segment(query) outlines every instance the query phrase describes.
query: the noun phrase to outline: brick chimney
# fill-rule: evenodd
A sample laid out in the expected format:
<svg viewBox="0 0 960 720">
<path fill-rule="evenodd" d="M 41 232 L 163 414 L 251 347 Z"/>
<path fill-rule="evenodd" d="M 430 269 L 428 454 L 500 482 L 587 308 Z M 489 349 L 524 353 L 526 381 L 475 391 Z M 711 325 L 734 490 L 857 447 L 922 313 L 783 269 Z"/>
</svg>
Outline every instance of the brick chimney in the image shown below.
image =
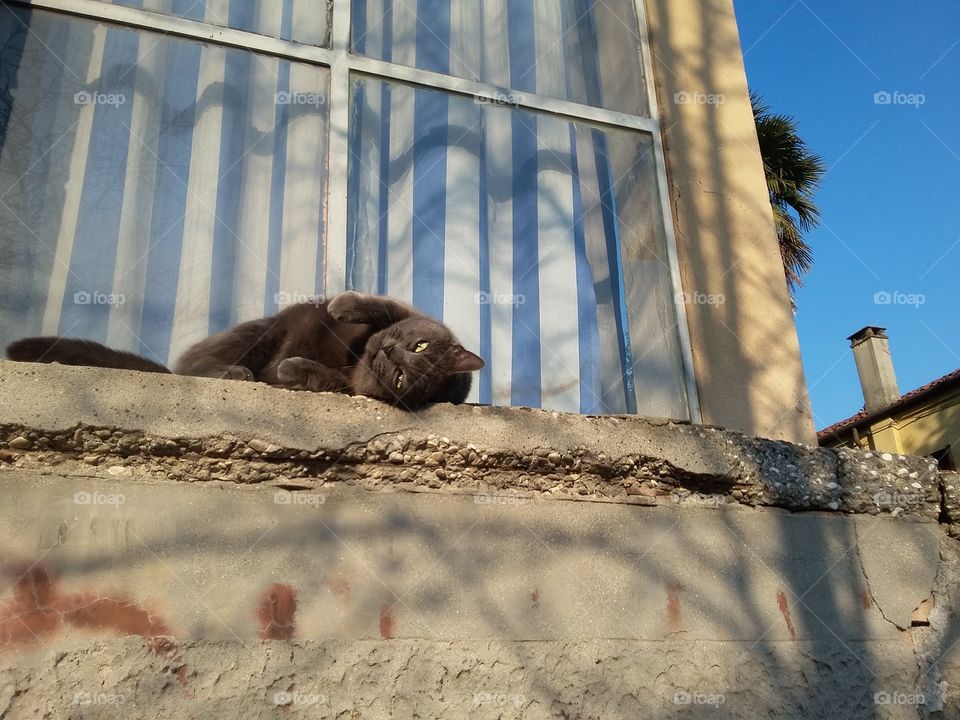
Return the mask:
<svg viewBox="0 0 960 720">
<path fill-rule="evenodd" d="M 857 367 L 865 403 L 865 410 L 869 413 L 880 410 L 897 401 L 900 396 L 889 346 L 889 340 L 885 328 L 868 326 L 849 336 Z"/>
</svg>

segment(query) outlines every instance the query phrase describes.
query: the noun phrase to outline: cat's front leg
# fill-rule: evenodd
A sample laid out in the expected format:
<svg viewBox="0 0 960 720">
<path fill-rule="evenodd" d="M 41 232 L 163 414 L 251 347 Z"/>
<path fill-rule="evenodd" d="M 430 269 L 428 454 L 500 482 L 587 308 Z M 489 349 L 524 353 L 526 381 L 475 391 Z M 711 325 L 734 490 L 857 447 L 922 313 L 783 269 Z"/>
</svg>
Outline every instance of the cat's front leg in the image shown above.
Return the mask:
<svg viewBox="0 0 960 720">
<path fill-rule="evenodd" d="M 340 371 L 303 357 L 290 357 L 280 362 L 276 370 L 276 374 L 279 386 L 291 389 L 305 390 L 321 392 L 332 392 L 345 393 L 349 392 L 349 384 L 346 376 Z"/>
<path fill-rule="evenodd" d="M 391 298 L 348 291 L 334 297 L 327 306 L 327 310 L 335 320 L 345 323 L 370 325 L 378 330 L 404 319 L 419 315 L 415 309 Z"/>
</svg>

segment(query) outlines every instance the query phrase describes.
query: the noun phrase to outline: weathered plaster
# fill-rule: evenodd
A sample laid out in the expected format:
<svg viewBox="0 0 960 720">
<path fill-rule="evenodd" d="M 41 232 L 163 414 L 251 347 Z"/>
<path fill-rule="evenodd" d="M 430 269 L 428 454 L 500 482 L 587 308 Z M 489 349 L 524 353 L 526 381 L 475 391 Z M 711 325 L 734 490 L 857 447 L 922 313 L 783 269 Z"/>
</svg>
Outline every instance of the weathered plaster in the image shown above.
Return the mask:
<svg viewBox="0 0 960 720">
<path fill-rule="evenodd" d="M 439 406 L 413 415 L 365 399 L 284 391 L 255 384 L 0 362 L 0 522 L 4 551 L 0 589 L 0 717 L 276 717 L 414 717 L 633 718 L 640 717 L 907 718 L 960 716 L 956 541 L 950 537 L 957 514 L 956 477 L 937 474 L 928 460 L 759 440 L 724 430 L 629 417 L 582 417 L 531 410 Z"/>
</svg>

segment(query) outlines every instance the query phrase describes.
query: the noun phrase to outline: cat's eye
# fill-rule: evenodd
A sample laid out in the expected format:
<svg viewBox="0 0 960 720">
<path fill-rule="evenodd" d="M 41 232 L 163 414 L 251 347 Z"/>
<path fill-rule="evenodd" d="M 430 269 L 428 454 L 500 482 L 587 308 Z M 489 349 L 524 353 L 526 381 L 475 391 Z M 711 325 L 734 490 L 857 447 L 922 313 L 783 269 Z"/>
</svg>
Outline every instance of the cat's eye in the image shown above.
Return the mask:
<svg viewBox="0 0 960 720">
<path fill-rule="evenodd" d="M 396 378 L 395 385 L 396 389 L 401 389 L 404 383 L 405 379 L 404 375 L 402 371 L 399 371 Z"/>
<path fill-rule="evenodd" d="M 428 348 L 429 342 L 425 341 L 421 341 L 416 344 L 414 351 L 416 353 L 422 352 Z"/>
</svg>

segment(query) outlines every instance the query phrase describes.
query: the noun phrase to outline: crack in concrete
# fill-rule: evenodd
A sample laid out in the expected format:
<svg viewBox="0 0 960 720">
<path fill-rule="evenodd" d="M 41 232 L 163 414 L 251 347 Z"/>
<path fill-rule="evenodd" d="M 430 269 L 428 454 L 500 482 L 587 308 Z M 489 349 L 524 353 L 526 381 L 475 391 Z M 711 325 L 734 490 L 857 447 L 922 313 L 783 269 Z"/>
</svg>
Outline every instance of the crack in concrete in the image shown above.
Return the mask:
<svg viewBox="0 0 960 720">
<path fill-rule="evenodd" d="M 857 523 L 853 523 L 853 531 L 856 539 L 857 549 L 856 553 L 858 564 L 860 568 L 866 590 L 869 596 L 871 602 L 884 620 L 901 632 L 905 631 L 909 628 L 902 627 L 888 617 L 885 613 L 882 607 L 875 597 L 866 568 L 864 564 L 862 555 L 859 549 L 861 541 L 859 529 Z"/>
<path fill-rule="evenodd" d="M 931 593 L 935 604 L 929 615 L 929 625 L 912 628 L 911 636 L 919 674 L 916 684 L 923 689 L 927 702 L 920 709 L 922 718 L 939 718 L 948 698 L 949 685 L 943 674 L 940 665 L 945 656 L 954 646 L 944 647 L 952 628 L 956 622 L 954 609 L 960 599 L 960 549 L 956 540 L 946 535 L 941 542 L 938 570 Z"/>
</svg>

